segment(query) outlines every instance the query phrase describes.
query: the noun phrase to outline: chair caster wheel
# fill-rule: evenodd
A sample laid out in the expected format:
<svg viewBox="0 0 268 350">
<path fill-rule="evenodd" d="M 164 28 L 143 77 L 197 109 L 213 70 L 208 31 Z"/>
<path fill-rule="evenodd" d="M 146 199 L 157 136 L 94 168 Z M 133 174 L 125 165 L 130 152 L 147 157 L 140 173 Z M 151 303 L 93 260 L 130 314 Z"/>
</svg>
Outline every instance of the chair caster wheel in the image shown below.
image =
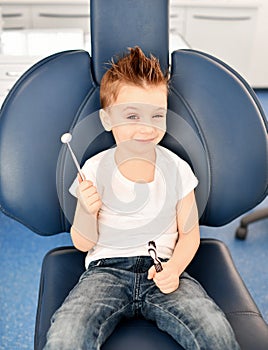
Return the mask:
<svg viewBox="0 0 268 350">
<path fill-rule="evenodd" d="M 247 228 L 243 227 L 238 227 L 236 231 L 236 238 L 240 239 L 241 240 L 245 240 L 245 239 L 247 235 Z"/>
</svg>

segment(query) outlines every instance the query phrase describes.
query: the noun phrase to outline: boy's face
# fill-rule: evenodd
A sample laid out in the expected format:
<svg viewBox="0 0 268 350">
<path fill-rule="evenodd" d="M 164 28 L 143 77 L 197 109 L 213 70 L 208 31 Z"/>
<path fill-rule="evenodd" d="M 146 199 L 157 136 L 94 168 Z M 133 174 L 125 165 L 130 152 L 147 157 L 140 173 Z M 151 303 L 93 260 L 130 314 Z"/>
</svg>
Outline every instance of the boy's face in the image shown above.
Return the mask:
<svg viewBox="0 0 268 350">
<path fill-rule="evenodd" d="M 105 124 L 105 118 L 109 125 L 109 129 L 111 129 L 117 145 L 129 141 L 139 149 L 149 144 L 154 145 L 158 144 L 164 136 L 166 129 L 167 97 L 167 88 L 163 85 L 146 87 L 144 88 L 131 85 L 124 85 L 120 88 L 118 96 L 113 105 L 103 112 L 105 115 L 102 119 L 103 124 Z"/>
</svg>

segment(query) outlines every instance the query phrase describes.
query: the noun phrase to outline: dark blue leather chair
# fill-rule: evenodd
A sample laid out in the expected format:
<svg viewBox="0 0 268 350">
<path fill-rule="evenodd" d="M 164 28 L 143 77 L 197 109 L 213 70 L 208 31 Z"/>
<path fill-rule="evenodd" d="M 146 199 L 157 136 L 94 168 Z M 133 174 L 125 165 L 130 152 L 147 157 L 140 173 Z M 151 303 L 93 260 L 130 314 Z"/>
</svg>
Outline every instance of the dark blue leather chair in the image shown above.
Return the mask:
<svg viewBox="0 0 268 350">
<path fill-rule="evenodd" d="M 97 117 L 99 106 L 99 84 L 107 62 L 115 55 L 137 44 L 147 53 L 152 53 L 160 59 L 163 69 L 168 68 L 168 2 L 164 0 L 91 0 L 92 56 L 84 51 L 71 51 L 59 53 L 46 58 L 35 65 L 23 75 L 10 92 L 2 107 L 0 117 L 0 205 L 3 212 L 22 223 L 38 234 L 49 235 L 69 231 L 75 204 L 74 199 L 68 194 L 68 187 L 77 173 L 65 146 L 60 144 L 60 136 L 69 129 L 74 135 L 72 144 L 81 162 L 87 157 L 115 144 L 110 135 L 103 131 Z M 173 52 L 171 66 L 172 79 L 169 103 L 168 132 L 162 144 L 189 161 L 200 182 L 196 195 L 201 216 L 199 224 L 210 226 L 224 225 L 256 205 L 266 196 L 268 180 L 268 157 L 267 126 L 262 110 L 254 93 L 245 81 L 233 70 L 222 62 L 204 53 L 191 50 Z M 243 350 L 268 349 L 268 328 L 236 269 L 226 246 L 219 240 L 203 239 L 197 254 L 187 270 L 197 279 L 225 312 Z M 50 322 L 50 317 L 61 304 L 84 270 L 84 254 L 71 247 L 63 247 L 48 252 L 43 261 L 36 323 L 35 350 L 42 349 Z M 102 350 L 161 350 L 182 349 L 168 335 L 160 331 L 153 323 L 139 319 L 122 321 L 103 347 Z"/>
</svg>

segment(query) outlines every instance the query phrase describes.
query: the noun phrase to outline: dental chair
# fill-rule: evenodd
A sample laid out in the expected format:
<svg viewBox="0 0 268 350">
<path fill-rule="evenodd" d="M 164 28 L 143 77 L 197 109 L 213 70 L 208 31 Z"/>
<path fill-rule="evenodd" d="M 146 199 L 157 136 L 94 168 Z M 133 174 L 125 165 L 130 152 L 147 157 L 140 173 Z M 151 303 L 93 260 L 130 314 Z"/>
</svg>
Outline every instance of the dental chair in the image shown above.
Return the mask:
<svg viewBox="0 0 268 350">
<path fill-rule="evenodd" d="M 68 190 L 77 172 L 65 145 L 60 142 L 61 135 L 69 130 L 73 136 L 71 144 L 81 164 L 88 157 L 114 145 L 113 137 L 103 130 L 98 118 L 99 100 L 99 84 L 106 67 L 106 63 L 131 47 L 139 45 L 147 55 L 151 53 L 159 58 L 163 69 L 167 69 L 169 64 L 168 39 L 168 2 L 164 0 L 91 0 L 91 54 L 82 50 L 60 52 L 44 59 L 33 66 L 20 78 L 8 95 L 2 107 L 0 117 L 0 203 L 2 212 L 20 222 L 36 233 L 43 235 L 51 235 L 69 231 L 76 203 Z M 172 53 L 171 64 L 171 85 L 167 134 L 162 144 L 188 161 L 199 180 L 196 196 L 200 215 L 200 225 L 216 227 L 227 224 L 262 201 L 267 194 L 268 170 L 267 161 L 268 157 L 267 126 L 262 109 L 252 89 L 235 71 L 214 57 L 194 50 L 181 50 Z M 268 327 L 234 265 L 228 249 L 222 241 L 214 239 L 202 239 L 200 247 L 187 271 L 200 282 L 225 313 L 233 328 L 242 350 L 268 349 Z M 51 317 L 77 282 L 84 269 L 85 254 L 72 247 L 61 247 L 48 252 L 43 261 L 40 284 L 35 336 L 35 350 L 41 350 L 44 345 Z M 170 336 L 159 330 L 154 323 L 141 319 L 122 320 L 103 346 L 103 350 L 173 350 L 183 349 Z"/>
</svg>

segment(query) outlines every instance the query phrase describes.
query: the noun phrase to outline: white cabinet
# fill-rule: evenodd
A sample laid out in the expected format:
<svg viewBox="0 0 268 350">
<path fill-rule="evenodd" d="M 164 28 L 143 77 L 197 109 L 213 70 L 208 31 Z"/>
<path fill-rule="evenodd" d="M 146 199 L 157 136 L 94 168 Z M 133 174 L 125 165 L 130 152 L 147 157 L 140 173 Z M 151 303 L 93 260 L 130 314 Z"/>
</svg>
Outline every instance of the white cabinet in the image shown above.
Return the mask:
<svg viewBox="0 0 268 350">
<path fill-rule="evenodd" d="M 228 64 L 236 70 L 254 87 L 258 87 L 255 73 L 257 69 L 263 69 L 263 67 L 256 67 L 254 62 L 256 43 L 256 37 L 260 6 L 259 1 L 249 0 L 210 0 L 171 0 L 170 21 L 170 26 L 171 32 L 175 32 L 183 38 L 188 47 L 194 49 L 202 51 L 217 57 Z M 268 88 L 268 73 L 266 76 L 266 85 Z M 173 42 L 173 47 L 177 46 Z M 180 44 L 178 44 L 178 49 L 180 48 Z M 259 56 L 261 51 L 259 47 Z M 253 66 L 255 71 L 253 72 Z"/>
<path fill-rule="evenodd" d="M 187 8 L 184 37 L 191 47 L 195 49 L 204 51 L 213 55 L 221 59 L 230 65 L 240 73 L 247 79 L 249 79 L 248 73 L 250 69 L 251 59 L 251 54 L 253 49 L 254 37 L 256 30 L 257 8 L 241 8 L 219 7 L 211 7 L 207 8 L 197 7 Z"/>
<path fill-rule="evenodd" d="M 186 14 L 186 8 L 175 4 L 171 3 L 169 17 L 169 29 L 170 33 L 174 34 L 180 34 L 184 33 L 185 22 Z"/>
<path fill-rule="evenodd" d="M 21 56 L 10 56 L 0 55 L 0 107 L 9 91 L 21 75 L 35 63 L 38 59 L 37 57 Z"/>
<path fill-rule="evenodd" d="M 37 2 L 26 1 L 23 3 L 13 1 L 9 4 L 5 1 L 0 1 L 0 5 L 2 9 L 3 29 L 7 29 L 14 30 L 18 29 L 53 28 L 82 28 L 85 34 L 89 33 L 90 23 L 90 10 L 89 1 L 84 1 L 83 3 L 74 1 L 71 4 L 70 1 L 62 2 L 56 1 L 54 3 L 50 1 L 47 5 L 45 0 L 40 4 Z"/>
<path fill-rule="evenodd" d="M 2 26 L 4 30 L 1 35 L 0 76 L 0 106 L 11 88 L 22 74 L 37 61 L 53 53 L 70 49 L 86 49 L 90 50 L 88 40 L 90 28 L 90 11 L 89 0 L 15 0 L 0 0 L 0 7 L 2 10 Z"/>
<path fill-rule="evenodd" d="M 89 6 L 83 5 L 74 5 L 76 6 L 68 5 L 52 5 L 48 6 L 44 5 L 42 6 L 32 6 L 32 22 L 33 28 L 82 28 L 85 33 L 89 33 L 90 23 Z"/>
<path fill-rule="evenodd" d="M 19 5 L 1 5 L 2 11 L 3 29 L 26 29 L 31 27 L 31 9 L 29 6 Z"/>
<path fill-rule="evenodd" d="M 252 61 L 250 71 L 250 77 L 251 77 L 250 81 L 252 81 L 255 87 L 262 88 L 268 88 L 268 27 L 268 0 L 261 0 L 258 2 L 261 2 L 258 13 L 258 17 L 256 33 L 252 53 Z"/>
</svg>

